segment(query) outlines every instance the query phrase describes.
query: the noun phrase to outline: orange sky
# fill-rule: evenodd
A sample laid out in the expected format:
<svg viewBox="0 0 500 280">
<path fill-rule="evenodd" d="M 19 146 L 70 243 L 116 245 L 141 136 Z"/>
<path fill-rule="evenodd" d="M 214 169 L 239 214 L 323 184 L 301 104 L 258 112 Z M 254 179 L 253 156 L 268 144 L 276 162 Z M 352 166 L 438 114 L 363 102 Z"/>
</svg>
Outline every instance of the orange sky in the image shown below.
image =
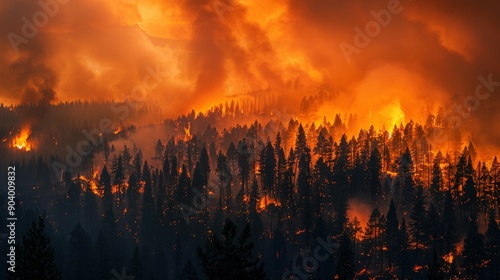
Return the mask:
<svg viewBox="0 0 500 280">
<path fill-rule="evenodd" d="M 24 16 L 32 24 L 34 15 L 46 13 L 37 1 L 19 0 L 0 3 L 0 78 L 0 103 L 10 104 L 25 101 L 45 101 L 54 102 L 78 99 L 110 99 L 141 98 L 157 101 L 172 115 L 195 109 L 205 109 L 229 96 L 243 96 L 249 91 L 270 88 L 277 92 L 279 101 L 297 103 L 303 95 L 313 95 L 320 89 L 339 91 L 340 95 L 322 111 L 349 110 L 360 114 L 402 116 L 406 119 L 421 115 L 423 111 L 435 110 L 436 105 L 463 104 L 467 96 L 473 95 L 480 75 L 492 75 L 494 81 L 500 81 L 500 68 L 498 53 L 500 43 L 497 35 L 500 25 L 497 15 L 500 5 L 498 1 L 406 1 L 385 0 L 367 1 L 316 0 L 310 1 L 296 0 L 258 1 L 238 0 L 185 0 L 181 1 L 137 0 L 98 1 L 94 0 L 41 0 L 50 4 L 53 12 L 32 38 L 23 37 Z M 362 29 L 374 19 L 372 14 L 387 9 L 388 5 L 397 5 L 402 12 L 391 15 L 391 20 L 368 45 L 346 59 L 339 45 L 343 43 L 354 45 L 355 27 Z M 477 129 L 487 129 L 484 119 L 500 119 L 498 94 L 493 93 L 464 123 L 474 122 Z M 12 34 L 22 37 L 25 41 L 12 45 Z M 500 140 L 500 133 L 489 131 L 493 140 Z M 146 79 L 152 71 L 159 72 L 156 79 Z"/>
</svg>

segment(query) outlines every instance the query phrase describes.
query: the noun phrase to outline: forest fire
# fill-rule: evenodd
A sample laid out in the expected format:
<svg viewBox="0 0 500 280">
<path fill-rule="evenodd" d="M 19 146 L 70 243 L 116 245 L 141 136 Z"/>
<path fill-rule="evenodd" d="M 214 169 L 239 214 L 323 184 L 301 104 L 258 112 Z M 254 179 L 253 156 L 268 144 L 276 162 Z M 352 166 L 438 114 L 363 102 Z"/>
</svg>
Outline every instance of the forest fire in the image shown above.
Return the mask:
<svg viewBox="0 0 500 280">
<path fill-rule="evenodd" d="M 113 134 L 117 135 L 118 134 L 122 132 L 123 130 L 123 129 L 120 125 L 118 128 L 113 131 Z"/>
<path fill-rule="evenodd" d="M 460 1 L 450 9 L 449 1 L 303 1 L 299 0 L 251 1 L 213 0 L 187 1 L 126 0 L 106 1 L 72 1 L 63 6 L 47 1 L 10 1 L 0 6 L 0 28 L 7 37 L 0 41 L 0 164 L 8 176 L 8 201 L 22 222 L 15 246 L 17 266 L 47 267 L 48 279 L 76 278 L 84 271 L 83 278 L 108 279 L 121 267 L 122 278 L 217 279 L 499 279 L 500 271 L 500 164 L 498 160 L 500 130 L 493 127 L 500 119 L 500 66 L 498 62 L 500 1 Z M 18 269 L 15 274 L 0 278 L 35 279 L 30 269 Z M 45 17 L 44 27 L 35 24 Z"/>
<path fill-rule="evenodd" d="M 415 265 L 413 268 L 414 273 L 415 272 L 418 272 L 424 268 L 424 267 L 419 265 Z"/>
<path fill-rule="evenodd" d="M 21 131 L 19 135 L 17 136 L 16 137 L 12 146 L 20 150 L 29 151 L 31 150 L 31 145 L 29 145 L 28 140 L 30 136 L 31 132 L 31 131 L 28 127 L 21 129 Z"/>
<path fill-rule="evenodd" d="M 87 184 L 82 184 L 82 190 L 85 191 L 88 183 L 92 192 L 93 193 L 97 196 L 102 197 L 103 193 L 102 194 L 102 190 L 100 190 L 96 181 L 95 178 L 89 179 L 82 175 L 79 175 L 81 176 L 77 178 Z"/>
<path fill-rule="evenodd" d="M 443 260 L 447 263 L 452 264 L 454 260 L 454 256 L 453 252 L 449 252 L 449 253 L 443 256 Z"/>
<path fill-rule="evenodd" d="M 277 200 L 268 195 L 264 195 L 260 200 L 258 204 L 258 211 L 260 212 L 265 210 L 269 207 L 271 206 L 275 206 L 277 207 L 281 206 L 281 203 Z"/>
</svg>

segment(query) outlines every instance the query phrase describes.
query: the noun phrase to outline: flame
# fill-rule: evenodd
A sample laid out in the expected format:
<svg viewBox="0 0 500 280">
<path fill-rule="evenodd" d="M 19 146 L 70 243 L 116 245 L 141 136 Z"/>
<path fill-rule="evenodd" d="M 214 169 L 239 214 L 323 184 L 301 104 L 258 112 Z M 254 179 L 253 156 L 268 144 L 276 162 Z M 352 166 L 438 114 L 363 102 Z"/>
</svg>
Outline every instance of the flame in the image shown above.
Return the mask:
<svg viewBox="0 0 500 280">
<path fill-rule="evenodd" d="M 464 240 L 461 240 L 457 245 L 457 254 L 461 254 L 464 248 Z"/>
<path fill-rule="evenodd" d="M 421 270 L 422 268 L 423 270 L 423 266 L 417 265 L 415 265 L 413 269 L 413 271 L 417 272 Z"/>
<path fill-rule="evenodd" d="M 113 130 L 113 134 L 117 135 L 118 134 L 123 131 L 123 129 L 120 125 L 114 132 Z"/>
<path fill-rule="evenodd" d="M 30 151 L 31 150 L 31 146 L 28 145 L 28 139 L 31 133 L 31 131 L 29 127 L 22 128 L 20 133 L 16 138 L 13 145 L 16 148 L 20 150 Z"/>
<path fill-rule="evenodd" d="M 98 196 L 102 197 L 103 195 L 102 191 L 99 189 L 97 183 L 95 179 L 97 174 L 98 173 L 95 173 L 93 178 L 91 179 L 89 179 L 82 175 L 80 175 L 79 179 L 89 184 L 90 186 L 91 191 L 97 196 Z M 82 185 L 83 191 L 85 191 L 86 185 L 84 184 Z"/>
<path fill-rule="evenodd" d="M 188 121 L 188 126 L 185 128 L 184 129 L 185 134 L 184 141 L 186 142 L 191 139 L 190 127 L 190 123 Z"/>
<path fill-rule="evenodd" d="M 384 125 L 387 127 L 391 127 L 405 121 L 405 114 L 401 107 L 401 103 L 397 100 L 393 102 L 388 104 L 382 108 L 378 110 L 377 119 L 372 121 L 378 122 L 382 122 L 377 124 L 379 125 Z M 390 136 L 392 134 L 389 134 L 389 138 Z"/>
<path fill-rule="evenodd" d="M 277 200 L 273 198 L 268 195 L 264 195 L 260 200 L 258 204 L 258 210 L 259 212 L 263 211 L 268 207 L 271 205 L 277 206 L 281 206 L 281 203 Z"/>
<path fill-rule="evenodd" d="M 449 252 L 449 253 L 443 256 L 443 260 L 448 263 L 451 264 L 453 263 L 454 257 L 454 256 L 453 252 Z"/>
</svg>

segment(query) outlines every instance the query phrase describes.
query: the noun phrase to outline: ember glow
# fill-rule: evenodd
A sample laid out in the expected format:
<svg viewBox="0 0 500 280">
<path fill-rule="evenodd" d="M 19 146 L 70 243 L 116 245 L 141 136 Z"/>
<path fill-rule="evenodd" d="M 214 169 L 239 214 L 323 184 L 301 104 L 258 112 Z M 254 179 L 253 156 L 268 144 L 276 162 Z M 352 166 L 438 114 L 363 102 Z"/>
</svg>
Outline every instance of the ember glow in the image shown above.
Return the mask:
<svg viewBox="0 0 500 280">
<path fill-rule="evenodd" d="M 269 206 L 280 207 L 281 205 L 281 203 L 277 200 L 268 195 L 263 196 L 265 197 L 260 198 L 260 200 L 258 204 L 258 209 L 259 211 L 263 211 L 269 208 Z"/>
<path fill-rule="evenodd" d="M 446 263 L 451 264 L 452 264 L 454 260 L 454 256 L 453 252 L 451 252 L 449 253 L 444 256 L 443 255 L 443 259 Z"/>
<path fill-rule="evenodd" d="M 98 186 L 96 181 L 93 179 L 88 179 L 83 176 L 80 176 L 78 179 L 86 183 L 84 184 L 82 184 L 82 191 L 85 191 L 87 186 L 85 185 L 87 184 L 89 185 L 91 190 L 94 194 L 98 196 L 102 196 L 102 190 L 100 190 Z"/>
</svg>

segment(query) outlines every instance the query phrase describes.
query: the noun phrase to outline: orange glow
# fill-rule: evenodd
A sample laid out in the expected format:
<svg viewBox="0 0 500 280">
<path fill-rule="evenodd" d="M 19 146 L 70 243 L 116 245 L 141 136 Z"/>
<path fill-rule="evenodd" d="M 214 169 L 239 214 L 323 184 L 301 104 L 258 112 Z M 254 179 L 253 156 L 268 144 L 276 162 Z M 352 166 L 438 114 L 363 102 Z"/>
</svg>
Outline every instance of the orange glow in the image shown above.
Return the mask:
<svg viewBox="0 0 500 280">
<path fill-rule="evenodd" d="M 464 240 L 460 241 L 457 245 L 457 254 L 461 254 L 464 248 Z"/>
<path fill-rule="evenodd" d="M 414 272 L 417 272 L 423 269 L 423 266 L 417 265 L 415 265 L 413 269 Z"/>
<path fill-rule="evenodd" d="M 454 257 L 453 252 L 449 252 L 449 253 L 443 256 L 443 260 L 448 263 L 450 264 L 453 263 Z"/>
<path fill-rule="evenodd" d="M 382 109 L 378 110 L 379 114 L 385 116 L 386 121 L 385 125 L 391 126 L 396 125 L 397 125 L 402 122 L 405 123 L 405 115 L 403 111 L 399 102 L 400 101 L 395 101 L 391 103 L 382 108 Z"/>
<path fill-rule="evenodd" d="M 123 131 L 123 128 L 120 126 L 112 133 L 116 135 Z"/>
<path fill-rule="evenodd" d="M 186 128 L 184 128 L 185 135 L 184 140 L 185 142 L 190 140 L 191 138 L 190 127 L 190 123 L 188 123 L 188 127 Z"/>
<path fill-rule="evenodd" d="M 281 206 L 281 203 L 277 200 L 273 198 L 268 195 L 265 195 L 265 196 L 261 198 L 258 204 L 258 210 L 259 212 L 263 211 L 268 207 L 272 205 L 277 206 Z"/>
<path fill-rule="evenodd" d="M 97 174 L 95 174 L 94 177 L 95 178 L 89 179 L 82 175 L 81 174 L 79 178 L 82 182 L 83 181 L 90 185 L 90 188 L 93 193 L 97 196 L 103 197 L 103 193 L 102 190 L 99 189 L 97 183 L 95 179 Z M 82 186 L 83 191 L 85 191 L 86 187 L 86 186 L 84 183 Z"/>
<path fill-rule="evenodd" d="M 355 217 L 357 218 L 360 223 L 360 224 L 363 228 L 367 223 L 369 219 L 370 215 L 372 211 L 371 205 L 366 204 L 361 202 L 354 201 L 352 202 L 351 203 L 351 207 L 347 210 L 348 217 L 350 221 L 353 221 Z"/>
<path fill-rule="evenodd" d="M 13 145 L 16 148 L 20 150 L 30 151 L 31 149 L 31 147 L 28 142 L 28 139 L 31 133 L 30 128 L 26 127 L 22 129 L 20 133 L 16 138 Z"/>
</svg>

